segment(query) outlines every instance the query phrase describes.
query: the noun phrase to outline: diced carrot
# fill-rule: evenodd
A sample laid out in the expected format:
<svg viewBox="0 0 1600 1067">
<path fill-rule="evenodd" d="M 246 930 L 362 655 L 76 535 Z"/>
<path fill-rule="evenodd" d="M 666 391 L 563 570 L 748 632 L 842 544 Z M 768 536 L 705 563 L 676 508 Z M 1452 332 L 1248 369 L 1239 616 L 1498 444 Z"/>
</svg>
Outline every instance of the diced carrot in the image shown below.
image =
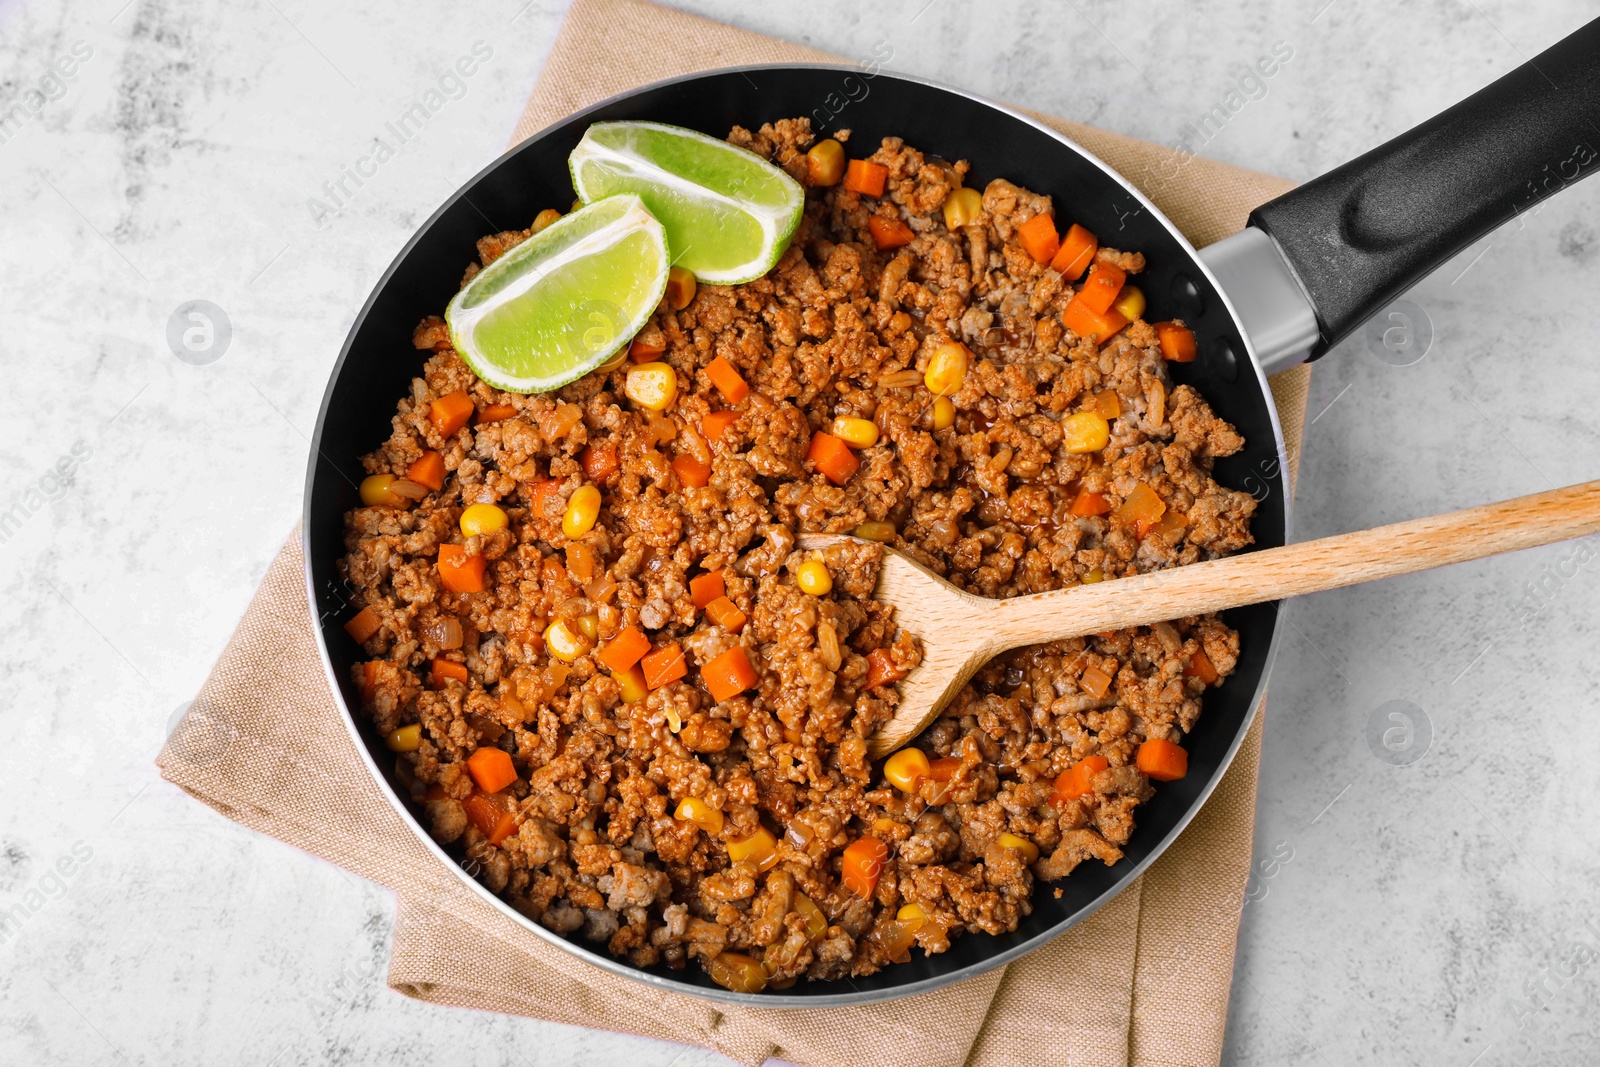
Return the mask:
<svg viewBox="0 0 1600 1067">
<path fill-rule="evenodd" d="M 1017 235 L 1025 251 L 1039 264 L 1048 264 L 1053 260 L 1059 248 L 1059 239 L 1054 220 L 1049 214 L 1039 214 L 1029 219 L 1017 228 Z"/>
<path fill-rule="evenodd" d="M 739 417 L 739 412 L 725 410 L 708 413 L 702 421 L 702 431 L 709 440 L 719 440 L 723 434 Z"/>
<path fill-rule="evenodd" d="M 1067 281 L 1076 281 L 1092 263 L 1098 249 L 1096 236 L 1080 225 L 1073 223 L 1062 238 L 1057 252 L 1049 265 L 1062 274 Z"/>
<path fill-rule="evenodd" d="M 708 484 L 712 468 L 710 464 L 689 453 L 684 453 L 673 458 L 671 466 L 685 488 L 703 488 Z"/>
<path fill-rule="evenodd" d="M 703 609 L 713 601 L 725 595 L 726 590 L 724 577 L 719 570 L 695 576 L 689 582 L 692 599 L 696 609 Z"/>
<path fill-rule="evenodd" d="M 444 457 L 437 451 L 426 451 L 408 467 L 406 474 L 407 479 L 435 491 L 442 490 L 445 474 Z"/>
<path fill-rule="evenodd" d="M 598 484 L 603 482 L 620 468 L 620 462 L 614 441 L 606 441 L 587 445 L 578 456 L 587 481 Z"/>
<path fill-rule="evenodd" d="M 705 606 L 705 611 L 708 619 L 732 633 L 738 634 L 747 622 L 747 616 L 735 605 L 733 601 L 724 595 L 713 600 Z"/>
<path fill-rule="evenodd" d="M 868 227 L 872 238 L 877 248 L 884 249 L 900 247 L 910 243 L 916 235 L 902 220 L 882 215 L 873 215 L 868 220 Z"/>
<path fill-rule="evenodd" d="M 1081 674 L 1079 683 L 1085 692 L 1097 699 L 1104 698 L 1112 683 L 1112 676 L 1097 667 L 1089 667 Z"/>
<path fill-rule="evenodd" d="M 490 404 L 479 410 L 476 420 L 478 424 L 487 424 L 511 418 L 518 412 L 514 405 L 507 404 Z"/>
<path fill-rule="evenodd" d="M 639 364 L 654 361 L 665 352 L 665 345 L 655 344 L 645 341 L 639 337 L 635 337 L 631 342 L 628 353 L 630 361 Z"/>
<path fill-rule="evenodd" d="M 849 161 L 843 181 L 844 187 L 859 194 L 880 197 L 883 193 L 888 175 L 888 168 L 882 164 L 862 159 L 854 159 Z"/>
<path fill-rule="evenodd" d="M 1188 327 L 1177 321 L 1171 321 L 1154 324 L 1164 359 L 1174 362 L 1190 362 L 1195 360 L 1197 355 L 1197 346 L 1194 334 Z"/>
<path fill-rule="evenodd" d="M 1127 324 L 1127 319 L 1114 309 L 1109 309 L 1104 312 L 1096 312 L 1083 301 L 1081 292 L 1073 297 L 1061 314 L 1063 325 L 1081 337 L 1095 337 L 1098 344 L 1102 345 Z"/>
<path fill-rule="evenodd" d="M 615 637 L 596 653 L 597 658 L 609 669 L 620 673 L 628 671 L 650 650 L 650 643 L 647 637 L 638 627 L 630 625 L 618 633 Z"/>
<path fill-rule="evenodd" d="M 817 432 L 812 438 L 805 458 L 833 484 L 841 486 L 846 484 L 859 468 L 859 461 L 843 440 L 825 432 Z"/>
<path fill-rule="evenodd" d="M 594 576 L 596 565 L 595 551 L 590 545 L 580 542 L 573 542 L 566 547 L 567 570 L 577 582 L 586 583 Z"/>
<path fill-rule="evenodd" d="M 1161 738 L 1149 738 L 1139 746 L 1136 758 L 1136 767 L 1149 777 L 1159 781 L 1174 781 L 1186 776 L 1188 759 L 1186 751 L 1179 745 Z"/>
<path fill-rule="evenodd" d="M 474 751 L 467 761 L 467 769 L 477 786 L 486 793 L 496 793 L 515 782 L 517 774 L 510 755 L 496 747 L 483 747 Z"/>
<path fill-rule="evenodd" d="M 439 433 L 446 437 L 451 436 L 467 424 L 474 411 L 473 402 L 464 390 L 458 390 L 445 396 L 437 398 L 430 403 L 429 416 Z"/>
<path fill-rule="evenodd" d="M 533 654 L 541 654 L 545 649 L 542 630 L 544 620 L 536 618 L 532 620 L 530 628 L 518 628 L 512 635 L 514 639 L 528 645 Z"/>
<path fill-rule="evenodd" d="M 371 701 L 374 695 L 376 686 L 375 674 L 379 661 L 366 661 L 356 665 L 355 672 L 355 680 L 359 691 L 364 701 Z"/>
<path fill-rule="evenodd" d="M 717 356 L 706 367 L 707 374 L 712 383 L 731 404 L 738 404 L 749 395 L 749 387 L 735 367 L 721 356 Z"/>
<path fill-rule="evenodd" d="M 498 845 L 516 830 L 518 820 L 513 800 L 502 793 L 485 793 L 475 791 L 462 802 L 466 816 L 491 845 Z"/>
<path fill-rule="evenodd" d="M 468 556 L 465 546 L 450 544 L 441 544 L 438 551 L 437 566 L 441 581 L 451 591 L 459 593 L 471 593 L 482 591 L 486 561 L 482 555 Z"/>
<path fill-rule="evenodd" d="M 1095 776 L 1109 767 L 1108 759 L 1099 755 L 1090 755 L 1077 762 L 1056 778 L 1050 802 L 1059 805 L 1063 801 L 1077 798 L 1093 791 L 1092 783 Z"/>
<path fill-rule="evenodd" d="M 1134 526 L 1137 534 L 1141 537 L 1159 520 L 1166 509 L 1166 504 L 1159 495 L 1146 483 L 1139 483 L 1117 509 L 1115 515 L 1116 520 L 1126 525 Z"/>
<path fill-rule="evenodd" d="M 1221 676 L 1212 662 L 1203 650 L 1197 649 L 1191 658 L 1184 671 L 1184 675 L 1197 678 L 1206 685 L 1216 685 L 1220 680 Z"/>
<path fill-rule="evenodd" d="M 930 768 L 927 778 L 936 785 L 927 798 L 929 803 L 937 806 L 946 802 L 950 789 L 950 783 L 960 768 L 961 760 L 953 756 L 930 760 Z"/>
<path fill-rule="evenodd" d="M 1121 406 L 1119 396 L 1115 390 L 1107 389 L 1095 395 L 1095 410 L 1105 419 L 1110 420 L 1121 416 Z"/>
<path fill-rule="evenodd" d="M 859 896 L 871 899 L 888 854 L 886 843 L 876 837 L 866 836 L 858 839 L 850 844 L 842 853 L 841 879 L 848 890 Z"/>
<path fill-rule="evenodd" d="M 742 646 L 736 645 L 710 661 L 702 668 L 701 678 L 714 700 L 720 703 L 756 686 L 758 676 Z"/>
<path fill-rule="evenodd" d="M 376 633 L 381 627 L 381 620 L 377 612 L 370 606 L 365 606 L 358 613 L 344 624 L 344 628 L 349 635 L 359 643 L 363 643 Z"/>
<path fill-rule="evenodd" d="M 653 690 L 683 678 L 688 674 L 688 668 L 683 651 L 676 642 L 671 642 L 645 655 L 640 662 L 648 688 Z"/>
<path fill-rule="evenodd" d="M 1080 490 L 1069 509 L 1071 516 L 1088 517 L 1105 514 L 1111 511 L 1111 503 L 1105 495 L 1085 490 Z"/>
<path fill-rule="evenodd" d="M 437 657 L 430 662 L 429 683 L 436 689 L 444 689 L 446 680 L 453 680 L 466 684 L 469 679 L 467 667 L 463 664 Z"/>
<path fill-rule="evenodd" d="M 862 686 L 869 689 L 880 685 L 889 684 L 902 679 L 910 672 L 894 663 L 887 649 L 878 648 L 868 654 L 868 672 Z"/>
<path fill-rule="evenodd" d="M 1109 263 L 1098 263 L 1091 269 L 1076 298 L 1097 314 L 1105 314 L 1115 302 L 1126 281 L 1126 274 L 1121 268 Z"/>
</svg>

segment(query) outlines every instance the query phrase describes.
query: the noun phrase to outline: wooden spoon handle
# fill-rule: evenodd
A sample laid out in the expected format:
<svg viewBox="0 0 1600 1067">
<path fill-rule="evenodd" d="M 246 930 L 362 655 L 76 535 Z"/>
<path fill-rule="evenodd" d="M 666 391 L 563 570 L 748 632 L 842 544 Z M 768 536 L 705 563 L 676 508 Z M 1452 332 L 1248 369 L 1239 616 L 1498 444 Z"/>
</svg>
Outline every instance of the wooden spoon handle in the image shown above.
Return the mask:
<svg viewBox="0 0 1600 1067">
<path fill-rule="evenodd" d="M 1001 601 L 1002 608 L 983 624 L 993 627 L 994 651 L 1071 636 L 1121 629 L 1346 586 L 1600 533 L 1600 480 L 1440 515 L 1089 585 Z"/>
</svg>

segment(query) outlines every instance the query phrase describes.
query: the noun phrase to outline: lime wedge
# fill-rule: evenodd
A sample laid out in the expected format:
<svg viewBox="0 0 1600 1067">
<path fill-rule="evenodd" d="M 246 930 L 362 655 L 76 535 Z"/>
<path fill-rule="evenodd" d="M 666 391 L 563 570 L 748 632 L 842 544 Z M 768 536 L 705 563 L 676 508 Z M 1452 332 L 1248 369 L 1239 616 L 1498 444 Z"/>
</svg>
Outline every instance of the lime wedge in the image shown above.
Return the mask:
<svg viewBox="0 0 1600 1067">
<path fill-rule="evenodd" d="M 737 284 L 759 278 L 776 264 L 801 220 L 804 206 L 804 189 L 783 171 L 750 152 L 694 130 L 657 123 L 629 121 L 592 124 L 568 160 L 576 192 L 586 205 L 623 192 L 638 195 L 666 230 L 676 265 L 686 268 L 707 284 Z"/>
<path fill-rule="evenodd" d="M 454 346 L 481 379 L 498 389 L 521 393 L 546 392 L 571 382 L 605 363 L 642 327 L 663 298 L 670 262 L 663 228 L 637 196 L 624 195 L 607 199 L 569 214 L 510 250 L 476 275 L 452 300 L 445 314 Z"/>
</svg>

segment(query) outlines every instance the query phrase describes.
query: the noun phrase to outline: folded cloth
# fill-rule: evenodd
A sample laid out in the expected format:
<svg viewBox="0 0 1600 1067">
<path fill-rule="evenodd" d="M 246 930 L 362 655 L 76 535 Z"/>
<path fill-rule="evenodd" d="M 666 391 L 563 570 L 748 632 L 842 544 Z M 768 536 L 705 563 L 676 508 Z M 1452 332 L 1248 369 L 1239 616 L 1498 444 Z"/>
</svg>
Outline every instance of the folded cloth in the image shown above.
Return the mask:
<svg viewBox="0 0 1600 1067">
<path fill-rule="evenodd" d="M 298 530 L 280 552 L 200 694 L 157 760 L 163 776 L 230 818 L 323 858 L 395 892 L 397 916 L 388 984 L 419 999 L 702 1045 L 750 1065 L 774 1056 L 807 1065 L 850 1065 L 908 1061 L 947 1067 L 1035 1062 L 1098 1065 L 1214 1064 L 1220 1058 L 1239 917 L 1250 860 L 1262 718 L 1259 714 L 1219 787 L 1178 841 L 1131 886 L 1083 923 L 1018 962 L 932 993 L 862 1007 L 792 1010 L 726 1007 L 616 977 L 550 945 L 480 899 L 416 840 L 363 767 L 326 679 L 312 633 Z M 649 81 L 704 69 L 748 63 L 837 60 L 819 52 L 636 0 L 575 0 L 515 133 L 517 141 L 582 107 Z M 1134 180 L 1198 246 L 1237 230 L 1252 207 L 1284 191 L 1289 183 L 1047 116 L 1039 116 Z M 1292 456 L 1298 455 L 1310 369 L 1296 368 L 1271 383 Z"/>
</svg>

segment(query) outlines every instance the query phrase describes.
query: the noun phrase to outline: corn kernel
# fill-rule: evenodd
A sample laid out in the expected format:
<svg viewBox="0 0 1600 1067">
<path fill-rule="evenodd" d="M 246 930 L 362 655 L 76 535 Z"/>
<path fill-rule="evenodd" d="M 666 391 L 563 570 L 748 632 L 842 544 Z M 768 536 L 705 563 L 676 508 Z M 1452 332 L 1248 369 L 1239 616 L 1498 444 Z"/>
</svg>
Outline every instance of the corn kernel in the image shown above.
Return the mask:
<svg viewBox="0 0 1600 1067">
<path fill-rule="evenodd" d="M 657 361 L 637 365 L 627 372 L 624 391 L 630 401 L 649 410 L 662 411 L 671 405 L 677 394 L 678 388 L 676 373 L 670 365 Z"/>
<path fill-rule="evenodd" d="M 814 940 L 826 934 L 829 925 L 826 917 L 817 904 L 804 894 L 797 892 L 794 896 L 794 910 L 805 919 L 807 936 Z"/>
<path fill-rule="evenodd" d="M 1025 863 L 1030 864 L 1037 860 L 1039 853 L 1039 847 L 1030 840 L 1008 832 L 1004 832 L 999 835 L 998 842 L 1003 846 L 1017 851 L 1022 857 Z"/>
<path fill-rule="evenodd" d="M 592 485 L 584 485 L 575 490 L 569 499 L 567 508 L 562 521 L 562 531 L 569 539 L 576 539 L 584 536 L 593 528 L 597 520 L 601 502 L 600 490 Z"/>
<path fill-rule="evenodd" d="M 940 346 L 931 356 L 924 376 L 925 385 L 936 396 L 951 396 L 961 389 L 968 371 L 970 362 L 970 351 L 960 342 L 949 342 Z"/>
<path fill-rule="evenodd" d="M 386 736 L 386 745 L 392 752 L 410 752 L 419 750 L 421 739 L 421 724 L 411 724 L 396 729 Z"/>
<path fill-rule="evenodd" d="M 925 910 L 919 905 L 912 903 L 901 906 L 896 916 L 897 921 L 908 926 L 913 934 L 928 922 L 929 918 Z"/>
<path fill-rule="evenodd" d="M 858 449 L 868 448 L 877 443 L 879 436 L 879 429 L 873 421 L 857 417 L 840 417 L 833 420 L 830 431 L 833 435 L 842 439 L 848 446 Z"/>
<path fill-rule="evenodd" d="M 586 650 L 585 646 L 578 636 L 571 631 L 560 619 L 549 625 L 544 633 L 544 639 L 547 650 L 558 659 L 570 663 L 579 658 Z"/>
<path fill-rule="evenodd" d="M 961 188 L 948 195 L 943 208 L 943 214 L 947 228 L 953 232 L 976 221 L 981 211 L 982 197 L 978 190 L 971 188 Z"/>
<path fill-rule="evenodd" d="M 703 799 L 694 797 L 686 797 L 679 804 L 675 812 L 675 819 L 692 823 L 711 836 L 719 835 L 724 825 L 724 813 Z"/>
<path fill-rule="evenodd" d="M 410 502 L 407 498 L 396 492 L 392 488 L 398 478 L 393 474 L 378 474 L 366 477 L 359 485 L 359 494 L 363 505 L 368 507 L 383 506 L 402 508 L 408 507 Z"/>
<path fill-rule="evenodd" d="M 837 184 L 843 177 L 846 162 L 844 148 L 840 142 L 832 138 L 827 138 L 814 145 L 807 153 L 808 183 L 813 186 L 831 186 Z"/>
<path fill-rule="evenodd" d="M 684 309 L 694 298 L 697 288 L 697 280 L 694 274 L 685 268 L 674 266 L 669 269 L 666 291 L 666 299 L 670 308 L 675 311 Z"/>
<path fill-rule="evenodd" d="M 622 700 L 626 704 L 636 703 L 645 699 L 649 691 L 642 672 L 639 668 L 635 667 L 623 672 L 612 672 L 612 677 L 617 683 L 621 691 Z"/>
<path fill-rule="evenodd" d="M 1098 583 L 1104 580 L 1104 575 L 1101 568 L 1093 568 L 1083 576 L 1082 582 L 1085 584 L 1093 584 Z"/>
<path fill-rule="evenodd" d="M 932 408 L 932 422 L 934 430 L 942 430 L 954 425 L 956 410 L 952 401 L 948 397 L 940 396 L 935 398 Z"/>
<path fill-rule="evenodd" d="M 1105 447 L 1109 440 L 1110 428 L 1108 421 L 1096 411 L 1083 411 L 1066 417 L 1061 423 L 1064 450 L 1070 453 L 1081 454 L 1099 451 Z"/>
<path fill-rule="evenodd" d="M 534 233 L 538 233 L 563 217 L 562 213 L 558 209 L 548 208 L 541 211 L 534 220 L 530 230 Z"/>
<path fill-rule="evenodd" d="M 922 780 L 931 774 L 931 765 L 925 753 L 916 748 L 905 748 L 891 755 L 886 761 L 884 767 L 885 778 L 898 789 L 909 794 L 916 794 Z"/>
<path fill-rule="evenodd" d="M 768 975 L 761 961 L 741 953 L 725 951 L 712 958 L 707 965 L 708 974 L 718 984 L 734 992 L 752 994 L 761 992 L 766 986 Z"/>
<path fill-rule="evenodd" d="M 895 526 L 891 523 L 883 521 L 869 521 L 860 524 L 851 531 L 852 535 L 861 539 L 884 543 L 890 543 L 895 539 L 896 533 Z"/>
<path fill-rule="evenodd" d="M 1140 318 L 1146 309 L 1146 298 L 1140 289 L 1130 284 L 1125 284 L 1113 304 L 1113 308 L 1125 318 L 1131 322 Z"/>
<path fill-rule="evenodd" d="M 803 592 L 813 596 L 823 596 L 830 592 L 833 585 L 830 572 L 825 564 L 818 560 L 806 560 L 796 570 L 796 583 Z"/>
<path fill-rule="evenodd" d="M 597 615 L 591 614 L 580 617 L 577 621 L 580 632 L 591 641 L 597 641 L 599 636 L 598 619 Z"/>
<path fill-rule="evenodd" d="M 776 839 L 770 831 L 763 827 L 748 837 L 728 842 L 727 849 L 730 859 L 736 863 L 749 860 L 757 866 L 760 871 L 766 871 L 777 863 Z"/>
<path fill-rule="evenodd" d="M 509 520 L 505 511 L 493 504 L 477 503 L 466 508 L 460 517 L 459 524 L 465 536 L 490 535 L 506 528 Z"/>
</svg>

